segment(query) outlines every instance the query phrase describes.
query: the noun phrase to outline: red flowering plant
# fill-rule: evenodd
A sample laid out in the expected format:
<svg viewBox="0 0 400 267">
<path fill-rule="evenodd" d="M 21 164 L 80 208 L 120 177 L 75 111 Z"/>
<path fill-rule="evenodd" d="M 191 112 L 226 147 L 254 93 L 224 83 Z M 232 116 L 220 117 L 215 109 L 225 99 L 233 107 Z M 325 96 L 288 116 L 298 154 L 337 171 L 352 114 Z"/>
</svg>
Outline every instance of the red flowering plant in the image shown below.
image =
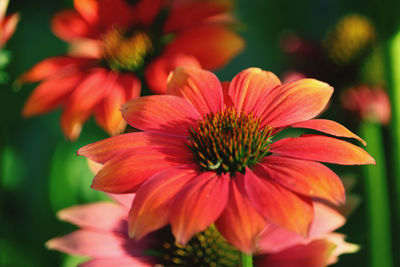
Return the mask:
<svg viewBox="0 0 400 267">
<path fill-rule="evenodd" d="M 279 79 L 272 73 L 256 68 L 249 68 L 237 74 L 231 82 L 220 82 L 214 74 L 208 71 L 194 68 L 177 68 L 168 82 L 167 94 L 137 98 L 123 105 L 122 112 L 124 118 L 131 126 L 142 131 L 115 136 L 83 147 L 77 153 L 104 165 L 94 178 L 92 188 L 111 193 L 137 193 L 129 213 L 129 236 L 139 239 L 151 232 L 170 224 L 177 243 L 184 245 L 195 235 L 213 224 L 227 241 L 246 253 L 255 251 L 258 237 L 268 222 L 304 236 L 308 236 L 314 216 L 312 197 L 324 199 L 337 204 L 345 201 L 344 187 L 336 174 L 320 162 L 334 163 L 343 165 L 374 164 L 374 159 L 360 147 L 336 138 L 316 134 L 277 139 L 279 132 L 290 127 L 311 129 L 339 137 L 353 138 L 365 142 L 343 126 L 333 121 L 313 118 L 319 115 L 327 104 L 334 90 L 328 84 L 312 79 L 303 79 L 282 85 Z"/>
<path fill-rule="evenodd" d="M 158 263 L 167 266 L 239 266 L 240 253 L 223 238 L 213 226 L 196 235 L 184 246 L 175 243 L 167 227 L 155 232 L 138 241 L 130 239 L 128 235 L 128 212 L 133 196 L 112 196 L 118 203 L 101 202 L 75 206 L 59 211 L 58 218 L 76 225 L 81 228 L 62 237 L 54 238 L 46 243 L 47 248 L 58 250 L 69 254 L 87 256 L 91 258 L 80 266 L 153 266 Z M 344 224 L 345 218 L 334 209 L 315 201 L 315 218 L 311 226 L 309 238 L 304 238 L 280 227 L 268 225 L 259 238 L 257 253 L 255 257 L 255 266 L 289 266 L 322 267 L 336 262 L 339 255 L 356 251 L 358 246 L 344 242 L 344 236 L 333 231 Z"/>
<path fill-rule="evenodd" d="M 64 10 L 55 15 L 52 22 L 53 32 L 60 38 L 72 44 L 69 55 L 45 59 L 20 77 L 19 82 L 41 82 L 25 104 L 23 115 L 27 117 L 44 113 L 61 106 L 64 110 L 61 119 L 61 125 L 64 133 L 70 139 L 75 139 L 79 136 L 83 124 L 93 113 L 98 124 L 111 135 L 121 133 L 125 128 L 126 124 L 119 113 L 121 104 L 140 95 L 141 80 L 145 80 L 148 87 L 155 93 L 164 93 L 167 76 L 176 66 L 193 66 L 214 69 L 221 67 L 241 51 L 243 47 L 243 40 L 229 28 L 229 14 L 233 3 L 229 0 L 211 1 L 189 0 L 140 0 L 132 4 L 124 0 L 74 0 L 74 10 Z"/>
</svg>

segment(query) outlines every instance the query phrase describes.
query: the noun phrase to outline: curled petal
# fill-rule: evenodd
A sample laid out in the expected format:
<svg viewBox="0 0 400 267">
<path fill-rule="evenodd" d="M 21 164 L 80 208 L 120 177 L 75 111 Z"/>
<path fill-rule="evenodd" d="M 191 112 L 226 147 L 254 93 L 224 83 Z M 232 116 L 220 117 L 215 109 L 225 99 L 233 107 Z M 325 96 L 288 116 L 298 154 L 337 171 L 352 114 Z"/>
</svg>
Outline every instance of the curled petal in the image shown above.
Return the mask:
<svg viewBox="0 0 400 267">
<path fill-rule="evenodd" d="M 204 230 L 216 220 L 224 209 L 226 205 L 228 197 L 228 187 L 230 179 L 229 175 L 224 175 L 218 176 L 213 172 L 205 172 L 196 177 L 183 188 L 180 191 L 174 198 L 174 200 L 171 206 L 171 212 L 170 221 L 173 235 L 175 236 L 177 242 L 183 245 L 187 243 L 194 235 Z"/>
<path fill-rule="evenodd" d="M 126 127 L 126 123 L 122 117 L 120 109 L 121 105 L 126 102 L 125 90 L 116 84 L 113 89 L 112 92 L 107 95 L 97 106 L 95 110 L 95 117 L 98 124 L 104 129 L 105 129 L 108 134 L 112 135 L 116 135 L 122 133 Z"/>
<path fill-rule="evenodd" d="M 308 236 L 308 235 L 313 218 L 313 206 L 311 200 L 311 198 L 299 195 L 281 186 L 274 181 L 264 178 L 265 174 L 262 170 L 256 168 L 253 173 L 250 169 L 246 169 L 246 175 L 243 177 L 239 177 L 243 182 L 250 201 L 257 210 L 265 219 L 271 223 L 282 227 L 304 236 Z"/>
<path fill-rule="evenodd" d="M 246 112 L 247 113 L 252 112 L 256 115 L 258 115 L 258 109 L 264 107 L 264 100 L 265 96 L 269 94 L 271 90 L 280 85 L 282 85 L 280 81 L 274 74 L 270 72 L 264 71 L 258 68 L 249 68 L 236 75 L 230 84 L 229 90 L 229 94 L 237 110 Z"/>
<path fill-rule="evenodd" d="M 181 168 L 170 168 L 157 173 L 144 183 L 141 186 L 137 192 L 129 214 L 129 235 L 136 239 L 140 239 L 148 233 L 158 229 L 168 224 L 170 214 L 168 211 L 171 207 L 171 202 L 173 198 L 182 188 L 195 174 L 193 170 Z"/>
<path fill-rule="evenodd" d="M 148 66 L 145 71 L 145 75 L 146 81 L 150 88 L 154 93 L 163 94 L 167 91 L 167 82 L 168 78 L 173 71 L 178 67 L 202 68 L 200 64 L 195 57 L 187 55 L 179 54 L 177 55 L 162 56 L 158 58 L 153 60 Z"/>
<path fill-rule="evenodd" d="M 223 109 L 223 97 L 221 85 L 217 77 L 212 73 L 205 70 L 194 68 L 182 68 L 182 67 L 175 70 L 167 85 L 167 94 L 170 94 L 180 96 L 184 98 L 194 106 L 198 112 L 202 115 L 208 114 L 212 112 L 215 113 Z"/>
<path fill-rule="evenodd" d="M 344 203 L 345 199 L 345 193 L 343 185 L 339 177 L 335 173 L 325 166 L 317 162 L 294 159 L 273 155 L 265 158 L 265 160 L 259 165 L 267 178 L 275 180 L 278 183 L 293 191 L 307 196 L 323 198 L 339 205 Z"/>
<path fill-rule="evenodd" d="M 313 119 L 305 121 L 296 123 L 292 125 L 291 126 L 291 127 L 298 128 L 304 128 L 311 129 L 326 133 L 332 135 L 336 136 L 341 137 L 353 138 L 359 141 L 360 141 L 365 147 L 366 143 L 365 141 L 342 125 L 336 122 L 330 120 L 322 119 Z"/>
<path fill-rule="evenodd" d="M 264 103 L 265 109 L 260 111 L 262 115 L 262 124 L 274 127 L 281 127 L 293 124 L 294 123 L 307 120 L 319 115 L 327 104 L 333 92 L 333 88 L 327 84 L 313 79 L 304 79 L 292 82 L 291 82 L 278 87 L 269 94 Z"/>
<path fill-rule="evenodd" d="M 259 235 L 266 225 L 266 221 L 261 216 L 252 205 L 245 192 L 242 184 L 238 183 L 237 177 L 230 181 L 229 194 L 228 201 L 225 209 L 216 222 L 217 229 L 223 235 L 226 240 L 242 251 L 249 254 L 255 251 Z"/>
<path fill-rule="evenodd" d="M 334 138 L 317 135 L 305 135 L 300 137 L 283 139 L 271 144 L 270 152 L 289 157 L 310 160 L 346 165 L 352 165 L 375 164 L 375 160 L 363 149 L 350 143 Z"/>
<path fill-rule="evenodd" d="M 196 122 L 200 117 L 199 113 L 195 109 L 195 108 L 183 98 L 169 95 L 158 95 L 156 96 L 147 96 L 134 99 L 126 103 L 122 107 L 122 113 L 124 118 L 130 125 L 143 131 L 156 132 L 164 134 L 167 133 L 177 135 L 187 135 L 189 127 L 194 127 Z"/>
</svg>

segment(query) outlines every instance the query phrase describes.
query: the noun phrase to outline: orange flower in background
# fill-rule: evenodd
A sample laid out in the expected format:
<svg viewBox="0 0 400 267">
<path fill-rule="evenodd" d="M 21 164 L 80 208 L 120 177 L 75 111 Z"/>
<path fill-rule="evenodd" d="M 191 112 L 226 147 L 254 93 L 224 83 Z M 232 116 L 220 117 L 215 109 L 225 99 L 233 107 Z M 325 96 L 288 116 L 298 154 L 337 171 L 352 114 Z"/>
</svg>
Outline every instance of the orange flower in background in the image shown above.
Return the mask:
<svg viewBox="0 0 400 267">
<path fill-rule="evenodd" d="M 117 203 L 101 202 L 75 206 L 59 211 L 58 215 L 59 219 L 78 225 L 80 229 L 61 237 L 54 238 L 46 243 L 47 248 L 75 255 L 88 256 L 90 260 L 79 266 L 153 266 L 158 263 L 167 266 L 238 266 L 240 256 L 238 251 L 224 240 L 215 229 L 211 227 L 192 238 L 186 246 L 180 246 L 175 244 L 168 228 L 153 233 L 138 241 L 131 240 L 128 235 L 128 211 L 132 200 L 132 196 L 113 197 L 118 201 Z M 315 201 L 315 218 L 312 224 L 309 237 L 305 238 L 269 224 L 260 237 L 254 266 L 290 266 L 321 267 L 337 262 L 339 254 L 355 252 L 358 248 L 355 244 L 345 243 L 343 235 L 331 232 L 344 224 L 345 218 L 335 210 Z"/>
<path fill-rule="evenodd" d="M 313 205 L 310 197 L 318 197 L 334 203 L 342 203 L 345 198 L 343 186 L 336 174 L 317 161 L 347 165 L 360 164 L 374 164 L 373 158 L 361 148 L 339 139 L 315 134 L 277 140 L 278 133 L 289 127 L 312 129 L 335 136 L 355 138 L 364 143 L 360 138 L 338 123 L 329 120 L 313 119 L 324 109 L 334 89 L 327 84 L 313 79 L 304 79 L 282 85 L 274 74 L 255 68 L 246 69 L 235 76 L 232 82 L 220 83 L 216 76 L 208 71 L 192 68 L 177 68 L 168 83 L 167 95 L 141 97 L 124 104 L 122 112 L 125 119 L 131 126 L 143 131 L 120 135 L 81 148 L 77 153 L 103 165 L 93 181 L 92 188 L 112 193 L 136 193 L 129 217 L 130 235 L 137 239 L 170 223 L 177 243 L 184 244 L 195 234 L 202 231 L 215 222 L 216 227 L 223 236 L 242 251 L 249 253 L 255 250 L 257 238 L 268 222 L 305 236 L 309 233 L 310 225 L 313 220 Z"/>
<path fill-rule="evenodd" d="M 390 121 L 391 113 L 391 107 L 389 98 L 387 94 L 383 89 L 379 88 L 371 88 L 365 85 L 360 85 L 348 89 L 341 94 L 341 103 L 344 108 L 354 113 L 358 118 L 363 120 L 375 122 L 383 125 L 387 125 Z"/>
<path fill-rule="evenodd" d="M 19 15 L 16 13 L 6 16 L 6 12 L 9 2 L 9 0 L 0 0 L 0 48 L 2 48 L 13 34 L 15 30 L 19 20 Z"/>
<path fill-rule="evenodd" d="M 164 93 L 169 72 L 178 66 L 189 66 L 213 69 L 222 67 L 243 49 L 243 40 L 228 28 L 225 17 L 231 11 L 232 5 L 231 0 L 208 1 L 193 0 L 189 1 L 177 0 L 168 1 L 141 0 L 133 5 L 123 0 L 74 0 L 75 9 L 62 11 L 55 16 L 52 22 L 52 29 L 57 36 L 71 44 L 70 55 L 45 59 L 19 78 L 21 82 L 41 82 L 28 100 L 23 110 L 23 116 L 30 116 L 42 114 L 61 106 L 64 110 L 61 119 L 62 130 L 69 139 L 75 139 L 79 136 L 83 124 L 93 113 L 98 124 L 112 135 L 122 132 L 126 125 L 120 114 L 120 105 L 140 95 L 141 84 L 140 79 L 145 78 L 147 85 L 153 92 Z"/>
</svg>

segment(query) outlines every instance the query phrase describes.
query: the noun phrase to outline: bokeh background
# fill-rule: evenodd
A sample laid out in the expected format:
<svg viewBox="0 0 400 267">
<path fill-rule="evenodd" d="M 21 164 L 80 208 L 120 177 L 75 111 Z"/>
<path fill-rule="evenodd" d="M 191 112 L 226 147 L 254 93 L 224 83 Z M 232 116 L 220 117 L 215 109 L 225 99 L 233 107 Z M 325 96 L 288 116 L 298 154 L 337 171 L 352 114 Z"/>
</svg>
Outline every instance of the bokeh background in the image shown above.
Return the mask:
<svg viewBox="0 0 400 267">
<path fill-rule="evenodd" d="M 57 220 L 56 211 L 72 205 L 106 199 L 104 195 L 91 189 L 90 184 L 93 177 L 87 166 L 85 158 L 76 156 L 77 149 L 84 145 L 107 137 L 106 133 L 97 127 L 92 119 L 84 127 L 82 134 L 77 142 L 69 142 L 64 138 L 59 125 L 60 112 L 56 111 L 42 116 L 26 119 L 21 116 L 22 107 L 35 85 L 18 86 L 12 83 L 19 75 L 44 58 L 64 54 L 68 46 L 52 34 L 49 23 L 54 13 L 73 5 L 71 0 L 56 1 L 50 0 L 31 1 L 15 0 L 10 2 L 8 13 L 19 12 L 21 19 L 16 32 L 5 48 L 12 53 L 12 59 L 7 68 L 9 75 L 9 84 L 0 86 L 0 251 L 0 266 L 75 266 L 80 259 L 45 249 L 44 243 L 51 238 L 70 232 L 75 227 Z M 319 45 L 340 18 L 348 14 L 361 14 L 371 19 L 372 24 L 377 22 L 378 3 L 359 0 L 343 0 L 339 1 L 313 0 L 294 1 L 290 0 L 271 1 L 261 0 L 236 0 L 235 13 L 240 22 L 236 27 L 246 41 L 246 50 L 216 74 L 221 80 L 229 80 L 238 72 L 245 68 L 254 66 L 269 70 L 282 77 L 286 71 L 299 67 L 319 66 L 316 57 L 303 58 L 300 65 L 291 53 L 285 52 L 284 45 L 286 39 L 294 34 L 301 39 Z M 370 266 L 370 254 L 371 250 L 364 181 L 364 167 L 334 167 L 341 177 L 352 177 L 357 182 L 352 191 L 361 198 L 360 204 L 350 216 L 346 225 L 338 230 L 348 236 L 347 241 L 361 245 L 361 250 L 355 254 L 341 256 L 337 266 Z M 362 79 L 357 64 L 349 66 L 339 72 L 336 66 L 328 64 L 321 72 L 315 72 L 313 77 L 330 83 L 336 90 L 334 99 L 323 117 L 338 121 L 354 131 L 358 131 L 359 124 L 339 108 L 339 98 L 340 90 Z M 369 72 L 384 80 L 381 62 L 377 59 Z M 381 129 L 385 141 L 382 148 L 387 150 L 391 147 L 386 126 Z M 394 230 L 396 225 L 392 211 L 391 224 Z M 394 199 L 393 193 L 388 193 L 389 201 Z M 391 229 L 393 240 L 399 239 L 394 233 Z M 392 251 L 396 253 L 396 245 Z M 394 177 L 389 173 L 387 177 Z"/>
</svg>

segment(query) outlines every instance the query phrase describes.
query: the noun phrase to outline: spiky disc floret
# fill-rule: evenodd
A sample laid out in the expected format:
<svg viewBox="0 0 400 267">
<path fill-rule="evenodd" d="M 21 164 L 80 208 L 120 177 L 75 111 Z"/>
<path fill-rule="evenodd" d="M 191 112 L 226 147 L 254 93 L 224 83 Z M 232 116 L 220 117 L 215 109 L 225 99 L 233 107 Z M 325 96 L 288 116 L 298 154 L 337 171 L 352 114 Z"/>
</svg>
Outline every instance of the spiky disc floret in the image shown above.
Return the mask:
<svg viewBox="0 0 400 267">
<path fill-rule="evenodd" d="M 188 139 L 187 145 L 191 150 L 196 160 L 202 168 L 220 173 L 230 173 L 232 177 L 237 172 L 244 172 L 246 167 L 250 167 L 255 164 L 268 154 L 269 146 L 271 142 L 272 127 L 265 127 L 261 129 L 260 124 L 260 118 L 256 117 L 251 113 L 246 114 L 233 108 L 227 108 L 225 110 L 205 115 L 202 120 L 198 120 L 196 129 L 189 129 L 190 135 Z"/>
<path fill-rule="evenodd" d="M 163 242 L 162 247 L 156 251 L 157 256 L 162 260 L 162 265 L 167 267 L 171 266 L 194 266 L 229 267 L 238 266 L 239 260 L 239 251 L 227 242 L 219 233 L 214 226 L 210 226 L 209 228 L 193 237 L 185 246 L 180 245 L 173 242 L 173 237 L 171 236 L 171 241 L 167 241 Z"/>
</svg>

